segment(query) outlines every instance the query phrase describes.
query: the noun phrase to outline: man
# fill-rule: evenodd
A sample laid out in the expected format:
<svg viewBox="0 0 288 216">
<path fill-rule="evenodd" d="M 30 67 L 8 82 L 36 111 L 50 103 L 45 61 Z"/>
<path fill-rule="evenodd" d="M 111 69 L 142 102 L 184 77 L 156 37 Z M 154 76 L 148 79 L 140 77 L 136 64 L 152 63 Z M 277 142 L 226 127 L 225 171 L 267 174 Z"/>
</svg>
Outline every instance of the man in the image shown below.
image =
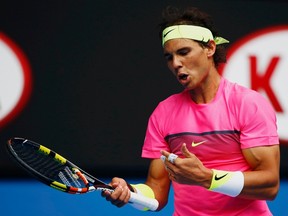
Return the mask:
<svg viewBox="0 0 288 216">
<path fill-rule="evenodd" d="M 174 189 L 174 215 L 254 215 L 271 215 L 265 200 L 272 200 L 276 197 L 279 187 L 279 148 L 275 113 L 270 105 L 259 93 L 230 82 L 218 74 L 217 67 L 226 61 L 224 46 L 228 41 L 220 37 L 214 28 L 210 17 L 196 8 L 188 8 L 183 13 L 177 9 L 169 8 L 165 11 L 161 29 L 163 51 L 169 68 L 178 80 L 185 88 L 183 92 L 171 96 L 159 104 L 150 117 L 142 152 L 142 157 L 151 158 L 151 163 L 145 184 L 131 186 L 122 178 L 113 178 L 111 184 L 116 190 L 111 194 L 106 191 L 103 195 L 113 204 L 120 207 L 128 202 L 130 195 L 130 189 L 144 196 L 154 197 L 159 201 L 159 211 L 166 205 L 171 181 Z"/>
</svg>

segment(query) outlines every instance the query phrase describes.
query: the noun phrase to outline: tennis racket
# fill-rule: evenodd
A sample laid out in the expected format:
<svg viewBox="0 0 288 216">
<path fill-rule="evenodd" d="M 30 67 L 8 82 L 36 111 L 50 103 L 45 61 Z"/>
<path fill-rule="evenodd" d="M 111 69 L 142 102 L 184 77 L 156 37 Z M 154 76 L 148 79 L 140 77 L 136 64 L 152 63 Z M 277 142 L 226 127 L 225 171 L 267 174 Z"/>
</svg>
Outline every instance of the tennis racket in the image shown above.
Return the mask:
<svg viewBox="0 0 288 216">
<path fill-rule="evenodd" d="M 72 194 L 83 194 L 94 191 L 108 191 L 112 193 L 114 190 L 111 186 L 96 178 L 84 171 L 62 156 L 50 149 L 44 146 L 30 140 L 22 138 L 12 138 L 7 143 L 8 151 L 19 164 L 27 171 L 42 182 L 47 185 L 58 190 Z M 158 208 L 158 200 L 141 196 L 131 191 L 129 203 L 135 203 L 151 210 L 154 211 Z"/>
</svg>

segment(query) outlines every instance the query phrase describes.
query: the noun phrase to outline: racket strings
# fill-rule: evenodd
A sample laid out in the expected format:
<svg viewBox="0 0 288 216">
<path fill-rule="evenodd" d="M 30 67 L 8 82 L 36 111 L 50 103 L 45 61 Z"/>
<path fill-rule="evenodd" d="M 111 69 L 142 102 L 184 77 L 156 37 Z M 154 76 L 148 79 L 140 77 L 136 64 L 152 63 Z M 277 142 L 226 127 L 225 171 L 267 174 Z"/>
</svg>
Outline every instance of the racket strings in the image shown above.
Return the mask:
<svg viewBox="0 0 288 216">
<path fill-rule="evenodd" d="M 59 172 L 59 170 L 63 169 L 61 164 L 57 163 L 53 158 L 48 155 L 44 155 L 43 153 L 40 153 L 33 148 L 33 146 L 27 146 L 23 147 L 19 146 L 18 148 L 14 146 L 14 149 L 18 156 L 20 158 L 27 164 L 34 169 L 40 173 L 46 176 L 51 177 L 55 177 L 55 172 Z"/>
<path fill-rule="evenodd" d="M 9 144 L 10 150 L 13 154 L 17 160 L 22 165 L 29 170 L 31 174 L 32 174 L 40 180 L 49 185 L 59 190 L 71 193 L 84 193 L 89 192 L 95 190 L 106 190 L 113 191 L 113 188 L 96 178 L 90 175 L 79 168 L 72 163 L 48 148 L 39 144 L 27 140 L 21 139 L 13 139 Z"/>
<path fill-rule="evenodd" d="M 38 151 L 39 146 L 34 146 L 33 143 L 22 143 L 15 142 L 13 145 L 13 149 L 19 158 L 30 167 L 39 173 L 46 178 L 52 179 L 55 181 L 60 182 L 68 186 L 80 188 L 78 187 L 86 187 L 87 183 L 86 181 L 84 182 L 82 178 L 79 177 L 71 171 L 71 167 L 69 167 L 65 164 L 60 163 L 59 161 L 54 158 L 55 154 L 46 154 L 42 152 Z"/>
</svg>

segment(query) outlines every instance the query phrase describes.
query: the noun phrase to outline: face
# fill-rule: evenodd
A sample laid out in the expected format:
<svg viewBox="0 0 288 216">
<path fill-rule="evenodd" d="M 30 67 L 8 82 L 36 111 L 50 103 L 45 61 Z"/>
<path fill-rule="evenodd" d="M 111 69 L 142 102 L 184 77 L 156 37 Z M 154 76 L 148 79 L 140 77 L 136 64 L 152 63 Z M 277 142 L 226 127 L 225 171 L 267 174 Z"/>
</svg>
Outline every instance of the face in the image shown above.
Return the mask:
<svg viewBox="0 0 288 216">
<path fill-rule="evenodd" d="M 210 72 L 214 68 L 213 59 L 213 55 L 215 51 L 215 47 L 212 42 L 211 48 L 202 47 L 199 43 L 189 39 L 173 39 L 166 42 L 164 46 L 164 57 L 166 58 L 168 67 L 173 73 L 181 84 L 186 88 L 192 90 L 205 84 Z"/>
</svg>

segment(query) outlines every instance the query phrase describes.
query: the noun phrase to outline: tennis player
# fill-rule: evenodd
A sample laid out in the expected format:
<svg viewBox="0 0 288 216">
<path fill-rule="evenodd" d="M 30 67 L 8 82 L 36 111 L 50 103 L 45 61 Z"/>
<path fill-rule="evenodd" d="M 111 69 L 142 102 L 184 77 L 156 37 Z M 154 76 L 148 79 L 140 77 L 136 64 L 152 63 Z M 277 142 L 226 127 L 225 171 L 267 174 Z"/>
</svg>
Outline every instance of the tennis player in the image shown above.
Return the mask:
<svg viewBox="0 0 288 216">
<path fill-rule="evenodd" d="M 223 215 L 265 216 L 272 215 L 265 200 L 272 200 L 276 197 L 279 187 L 279 141 L 277 130 L 275 113 L 272 107 L 259 93 L 231 82 L 220 76 L 217 69 L 220 63 L 226 63 L 225 44 L 229 42 L 220 36 L 214 27 L 210 16 L 196 8 L 189 8 L 183 11 L 172 7 L 165 9 L 161 29 L 162 45 L 168 67 L 185 89 L 180 93 L 175 94 L 160 102 L 150 117 L 142 152 L 142 157 L 151 159 L 151 162 L 146 183 L 130 186 L 123 178 L 113 178 L 111 184 L 116 190 L 111 194 L 107 192 L 104 195 L 108 201 L 119 207 L 127 204 L 130 194 L 129 189 L 148 197 L 155 197 L 159 202 L 159 211 L 167 204 L 171 181 L 174 191 L 174 216 L 197 215 Z M 147 210 L 138 205 L 134 207 L 143 210 Z M 242 73 L 240 69 L 234 73 Z"/>
</svg>

